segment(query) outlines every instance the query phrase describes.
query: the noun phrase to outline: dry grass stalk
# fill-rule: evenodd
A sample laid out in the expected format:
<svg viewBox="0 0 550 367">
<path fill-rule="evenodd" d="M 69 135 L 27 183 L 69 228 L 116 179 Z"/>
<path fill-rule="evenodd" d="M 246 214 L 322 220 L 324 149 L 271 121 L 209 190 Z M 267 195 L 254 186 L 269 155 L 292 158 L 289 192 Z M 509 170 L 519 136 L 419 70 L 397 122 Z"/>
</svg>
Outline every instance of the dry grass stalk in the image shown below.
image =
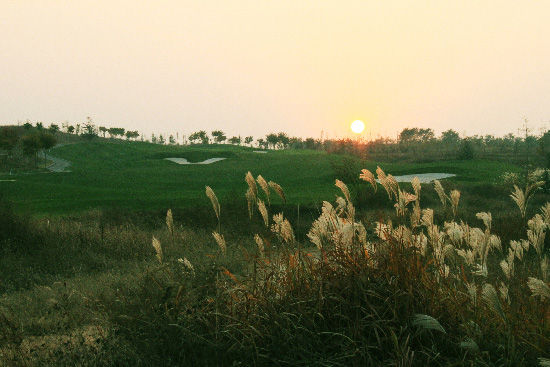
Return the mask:
<svg viewBox="0 0 550 367">
<path fill-rule="evenodd" d="M 214 192 L 210 187 L 211 186 L 206 186 L 205 193 L 206 191 L 206 194 L 209 198 L 210 199 L 218 221 L 220 220 L 220 206 L 217 197 Z"/>
<path fill-rule="evenodd" d="M 269 227 L 269 218 L 268 214 L 267 209 L 264 202 L 262 200 L 258 200 L 258 207 L 259 211 L 261 214 L 264 221 L 264 223 L 266 227 Z"/>
<path fill-rule="evenodd" d="M 258 195 L 258 191 L 257 187 L 256 182 L 253 177 L 253 176 L 250 171 L 248 171 L 245 177 L 245 181 L 246 181 L 255 199 L 256 199 Z"/>
<path fill-rule="evenodd" d="M 257 180 L 257 181 L 260 186 L 262 190 L 265 194 L 268 202 L 268 206 L 270 203 L 270 193 L 269 186 L 265 179 L 260 175 L 258 175 Z"/>
<path fill-rule="evenodd" d="M 362 169 L 359 178 L 371 184 L 371 185 L 376 193 L 377 190 L 377 184 L 373 173 L 370 171 L 366 169 Z"/>
<path fill-rule="evenodd" d="M 152 245 L 155 250 L 158 261 L 162 264 L 163 258 L 163 254 L 162 247 L 160 242 L 157 238 L 153 236 L 152 239 Z"/>
<path fill-rule="evenodd" d="M 336 186 L 341 190 L 345 197 L 348 203 L 349 201 L 350 203 L 350 194 L 347 186 L 341 181 L 337 179 L 335 181 L 335 186 Z"/>
<path fill-rule="evenodd" d="M 281 198 L 286 205 L 286 196 L 281 186 L 278 184 L 272 181 L 269 181 L 269 185 Z"/>
<path fill-rule="evenodd" d="M 535 296 L 540 296 L 542 300 L 546 299 L 550 299 L 550 286 L 549 286 L 543 281 L 539 279 L 533 277 L 529 277 L 528 280 L 528 285 L 534 297 Z"/>
<path fill-rule="evenodd" d="M 412 180 L 411 183 L 413 190 L 419 201 L 420 196 L 421 186 L 421 184 L 419 178 L 415 176 Z"/>
<path fill-rule="evenodd" d="M 166 216 L 166 224 L 170 233 L 173 237 L 174 229 L 173 218 L 171 209 L 168 209 Z"/>
<path fill-rule="evenodd" d="M 253 214 L 255 199 L 254 195 L 251 189 L 249 188 L 248 188 L 246 193 L 245 196 L 247 200 L 247 205 L 249 217 L 249 219 L 251 219 Z"/>
<path fill-rule="evenodd" d="M 257 234 L 255 234 L 254 239 L 257 245 L 261 256 L 264 256 L 265 252 L 265 248 L 263 239 Z"/>
<path fill-rule="evenodd" d="M 446 194 L 442 185 L 440 181 L 438 180 L 434 180 L 434 188 L 441 201 L 443 206 L 446 207 L 447 201 L 450 200 Z"/>
<path fill-rule="evenodd" d="M 450 200 L 452 208 L 453 213 L 453 217 L 456 217 L 459 203 L 460 199 L 460 191 L 456 190 L 452 190 L 450 193 Z"/>
<path fill-rule="evenodd" d="M 222 235 L 217 232 L 213 232 L 212 234 L 214 238 L 220 249 L 225 256 L 226 253 L 226 243 L 224 238 L 223 235 Z"/>
</svg>

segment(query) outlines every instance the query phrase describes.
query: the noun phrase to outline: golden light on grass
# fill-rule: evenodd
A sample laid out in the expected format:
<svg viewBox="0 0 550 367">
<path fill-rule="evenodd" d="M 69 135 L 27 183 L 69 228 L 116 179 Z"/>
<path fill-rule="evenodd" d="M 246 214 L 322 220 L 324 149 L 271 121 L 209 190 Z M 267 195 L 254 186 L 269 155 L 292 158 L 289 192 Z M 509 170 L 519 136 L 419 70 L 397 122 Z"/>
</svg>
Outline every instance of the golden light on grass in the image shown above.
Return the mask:
<svg viewBox="0 0 550 367">
<path fill-rule="evenodd" d="M 365 127 L 365 125 L 363 121 L 359 120 L 356 120 L 351 123 L 351 129 L 353 132 L 358 134 L 363 132 Z"/>
</svg>

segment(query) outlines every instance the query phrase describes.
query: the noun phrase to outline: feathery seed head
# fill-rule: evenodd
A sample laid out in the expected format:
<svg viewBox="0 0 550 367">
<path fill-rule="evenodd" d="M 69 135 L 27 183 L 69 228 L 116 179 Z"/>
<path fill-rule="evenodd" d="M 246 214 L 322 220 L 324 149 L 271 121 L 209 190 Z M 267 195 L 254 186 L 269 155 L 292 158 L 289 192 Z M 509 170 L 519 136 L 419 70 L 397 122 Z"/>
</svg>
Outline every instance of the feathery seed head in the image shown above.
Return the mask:
<svg viewBox="0 0 550 367">
<path fill-rule="evenodd" d="M 269 227 L 269 218 L 267 210 L 265 204 L 262 200 L 258 199 L 258 207 L 259 211 L 261 214 L 264 221 L 265 226 L 268 227 Z"/>
<path fill-rule="evenodd" d="M 212 234 L 214 238 L 220 249 L 225 256 L 226 253 L 226 243 L 224 238 L 223 235 L 220 234 L 216 232 L 213 232 Z"/>
<path fill-rule="evenodd" d="M 278 195 L 283 201 L 286 205 L 286 196 L 281 186 L 278 184 L 272 181 L 269 181 L 269 185 Z"/>
<path fill-rule="evenodd" d="M 254 198 L 257 198 L 258 194 L 256 182 L 253 177 L 250 171 L 248 171 L 245 177 L 245 180 L 247 183 L 254 196 Z"/>
<path fill-rule="evenodd" d="M 528 280 L 528 285 L 534 297 L 535 296 L 540 296 L 542 300 L 546 299 L 550 299 L 550 286 L 549 286 L 543 281 L 539 279 L 533 277 L 529 277 Z"/>
<path fill-rule="evenodd" d="M 251 220 L 253 213 L 255 199 L 254 195 L 251 189 L 249 187 L 246 192 L 245 196 L 247 200 L 247 205 L 249 217 Z"/>
<path fill-rule="evenodd" d="M 445 192 L 443 187 L 439 180 L 434 180 L 434 188 L 442 203 L 445 208 L 447 202 L 449 199 Z"/>
<path fill-rule="evenodd" d="M 416 196 L 419 198 L 420 197 L 421 185 L 419 178 L 415 176 L 412 180 L 411 183 L 411 184 Z"/>
<path fill-rule="evenodd" d="M 262 190 L 265 194 L 269 204 L 270 202 L 270 193 L 269 186 L 265 179 L 260 175 L 258 175 L 257 180 L 257 181 L 260 186 Z"/>
<path fill-rule="evenodd" d="M 152 245 L 155 250 L 157 259 L 158 259 L 159 263 L 162 263 L 163 259 L 163 253 L 161 244 L 159 240 L 154 236 L 152 238 Z"/>
<path fill-rule="evenodd" d="M 341 181 L 337 179 L 335 181 L 335 186 L 336 186 L 341 190 L 345 197 L 348 203 L 349 201 L 350 203 L 350 196 L 349 191 L 346 185 Z"/>
<path fill-rule="evenodd" d="M 169 230 L 172 235 L 174 230 L 173 223 L 173 218 L 171 209 L 168 209 L 166 217 L 166 222 L 168 229 Z"/>
<path fill-rule="evenodd" d="M 211 188 L 210 186 L 206 186 L 205 191 L 208 198 L 209 196 L 209 198 L 211 202 L 215 213 L 217 218 L 220 219 L 220 206 L 217 197 L 214 192 Z"/>
<path fill-rule="evenodd" d="M 262 238 L 257 234 L 255 234 L 254 239 L 257 245 L 261 256 L 264 256 L 265 251 L 264 242 Z"/>
<path fill-rule="evenodd" d="M 366 169 L 362 169 L 359 178 L 371 184 L 371 185 L 376 193 L 377 190 L 377 184 L 374 176 L 372 172 Z"/>
</svg>

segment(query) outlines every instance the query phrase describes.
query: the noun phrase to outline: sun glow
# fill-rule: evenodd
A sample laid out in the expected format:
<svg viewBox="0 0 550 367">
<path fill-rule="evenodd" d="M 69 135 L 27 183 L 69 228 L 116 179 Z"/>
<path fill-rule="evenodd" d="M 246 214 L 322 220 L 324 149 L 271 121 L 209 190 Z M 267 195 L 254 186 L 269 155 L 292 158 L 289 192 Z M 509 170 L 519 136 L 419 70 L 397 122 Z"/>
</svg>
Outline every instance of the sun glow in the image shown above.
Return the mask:
<svg viewBox="0 0 550 367">
<path fill-rule="evenodd" d="M 351 130 L 355 133 L 359 134 L 360 133 L 364 131 L 365 125 L 361 120 L 356 120 L 352 122 L 351 126 Z"/>
</svg>

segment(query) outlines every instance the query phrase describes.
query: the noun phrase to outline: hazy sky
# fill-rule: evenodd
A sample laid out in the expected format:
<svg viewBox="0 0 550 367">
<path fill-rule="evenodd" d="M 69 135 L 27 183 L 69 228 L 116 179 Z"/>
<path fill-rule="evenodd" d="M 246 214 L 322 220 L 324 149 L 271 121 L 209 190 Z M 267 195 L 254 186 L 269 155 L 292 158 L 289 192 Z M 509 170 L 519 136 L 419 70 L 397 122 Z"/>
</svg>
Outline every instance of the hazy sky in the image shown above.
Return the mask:
<svg viewBox="0 0 550 367">
<path fill-rule="evenodd" d="M 130 128 L 145 132 L 176 132 L 187 134 L 198 129 L 224 129 L 227 133 L 259 136 L 272 131 L 286 131 L 292 135 L 319 137 L 322 129 L 331 136 L 348 134 L 350 123 L 356 119 L 365 120 L 368 134 L 394 135 L 404 127 L 432 127 L 437 133 L 450 128 L 470 134 L 503 134 L 517 131 L 524 117 L 528 117 L 535 133 L 546 121 L 550 129 L 550 1 L 321 1 L 290 0 L 168 1 L 0 0 L 0 124 L 32 119 L 46 122 L 83 121 L 90 115 L 97 124 Z"/>
</svg>

